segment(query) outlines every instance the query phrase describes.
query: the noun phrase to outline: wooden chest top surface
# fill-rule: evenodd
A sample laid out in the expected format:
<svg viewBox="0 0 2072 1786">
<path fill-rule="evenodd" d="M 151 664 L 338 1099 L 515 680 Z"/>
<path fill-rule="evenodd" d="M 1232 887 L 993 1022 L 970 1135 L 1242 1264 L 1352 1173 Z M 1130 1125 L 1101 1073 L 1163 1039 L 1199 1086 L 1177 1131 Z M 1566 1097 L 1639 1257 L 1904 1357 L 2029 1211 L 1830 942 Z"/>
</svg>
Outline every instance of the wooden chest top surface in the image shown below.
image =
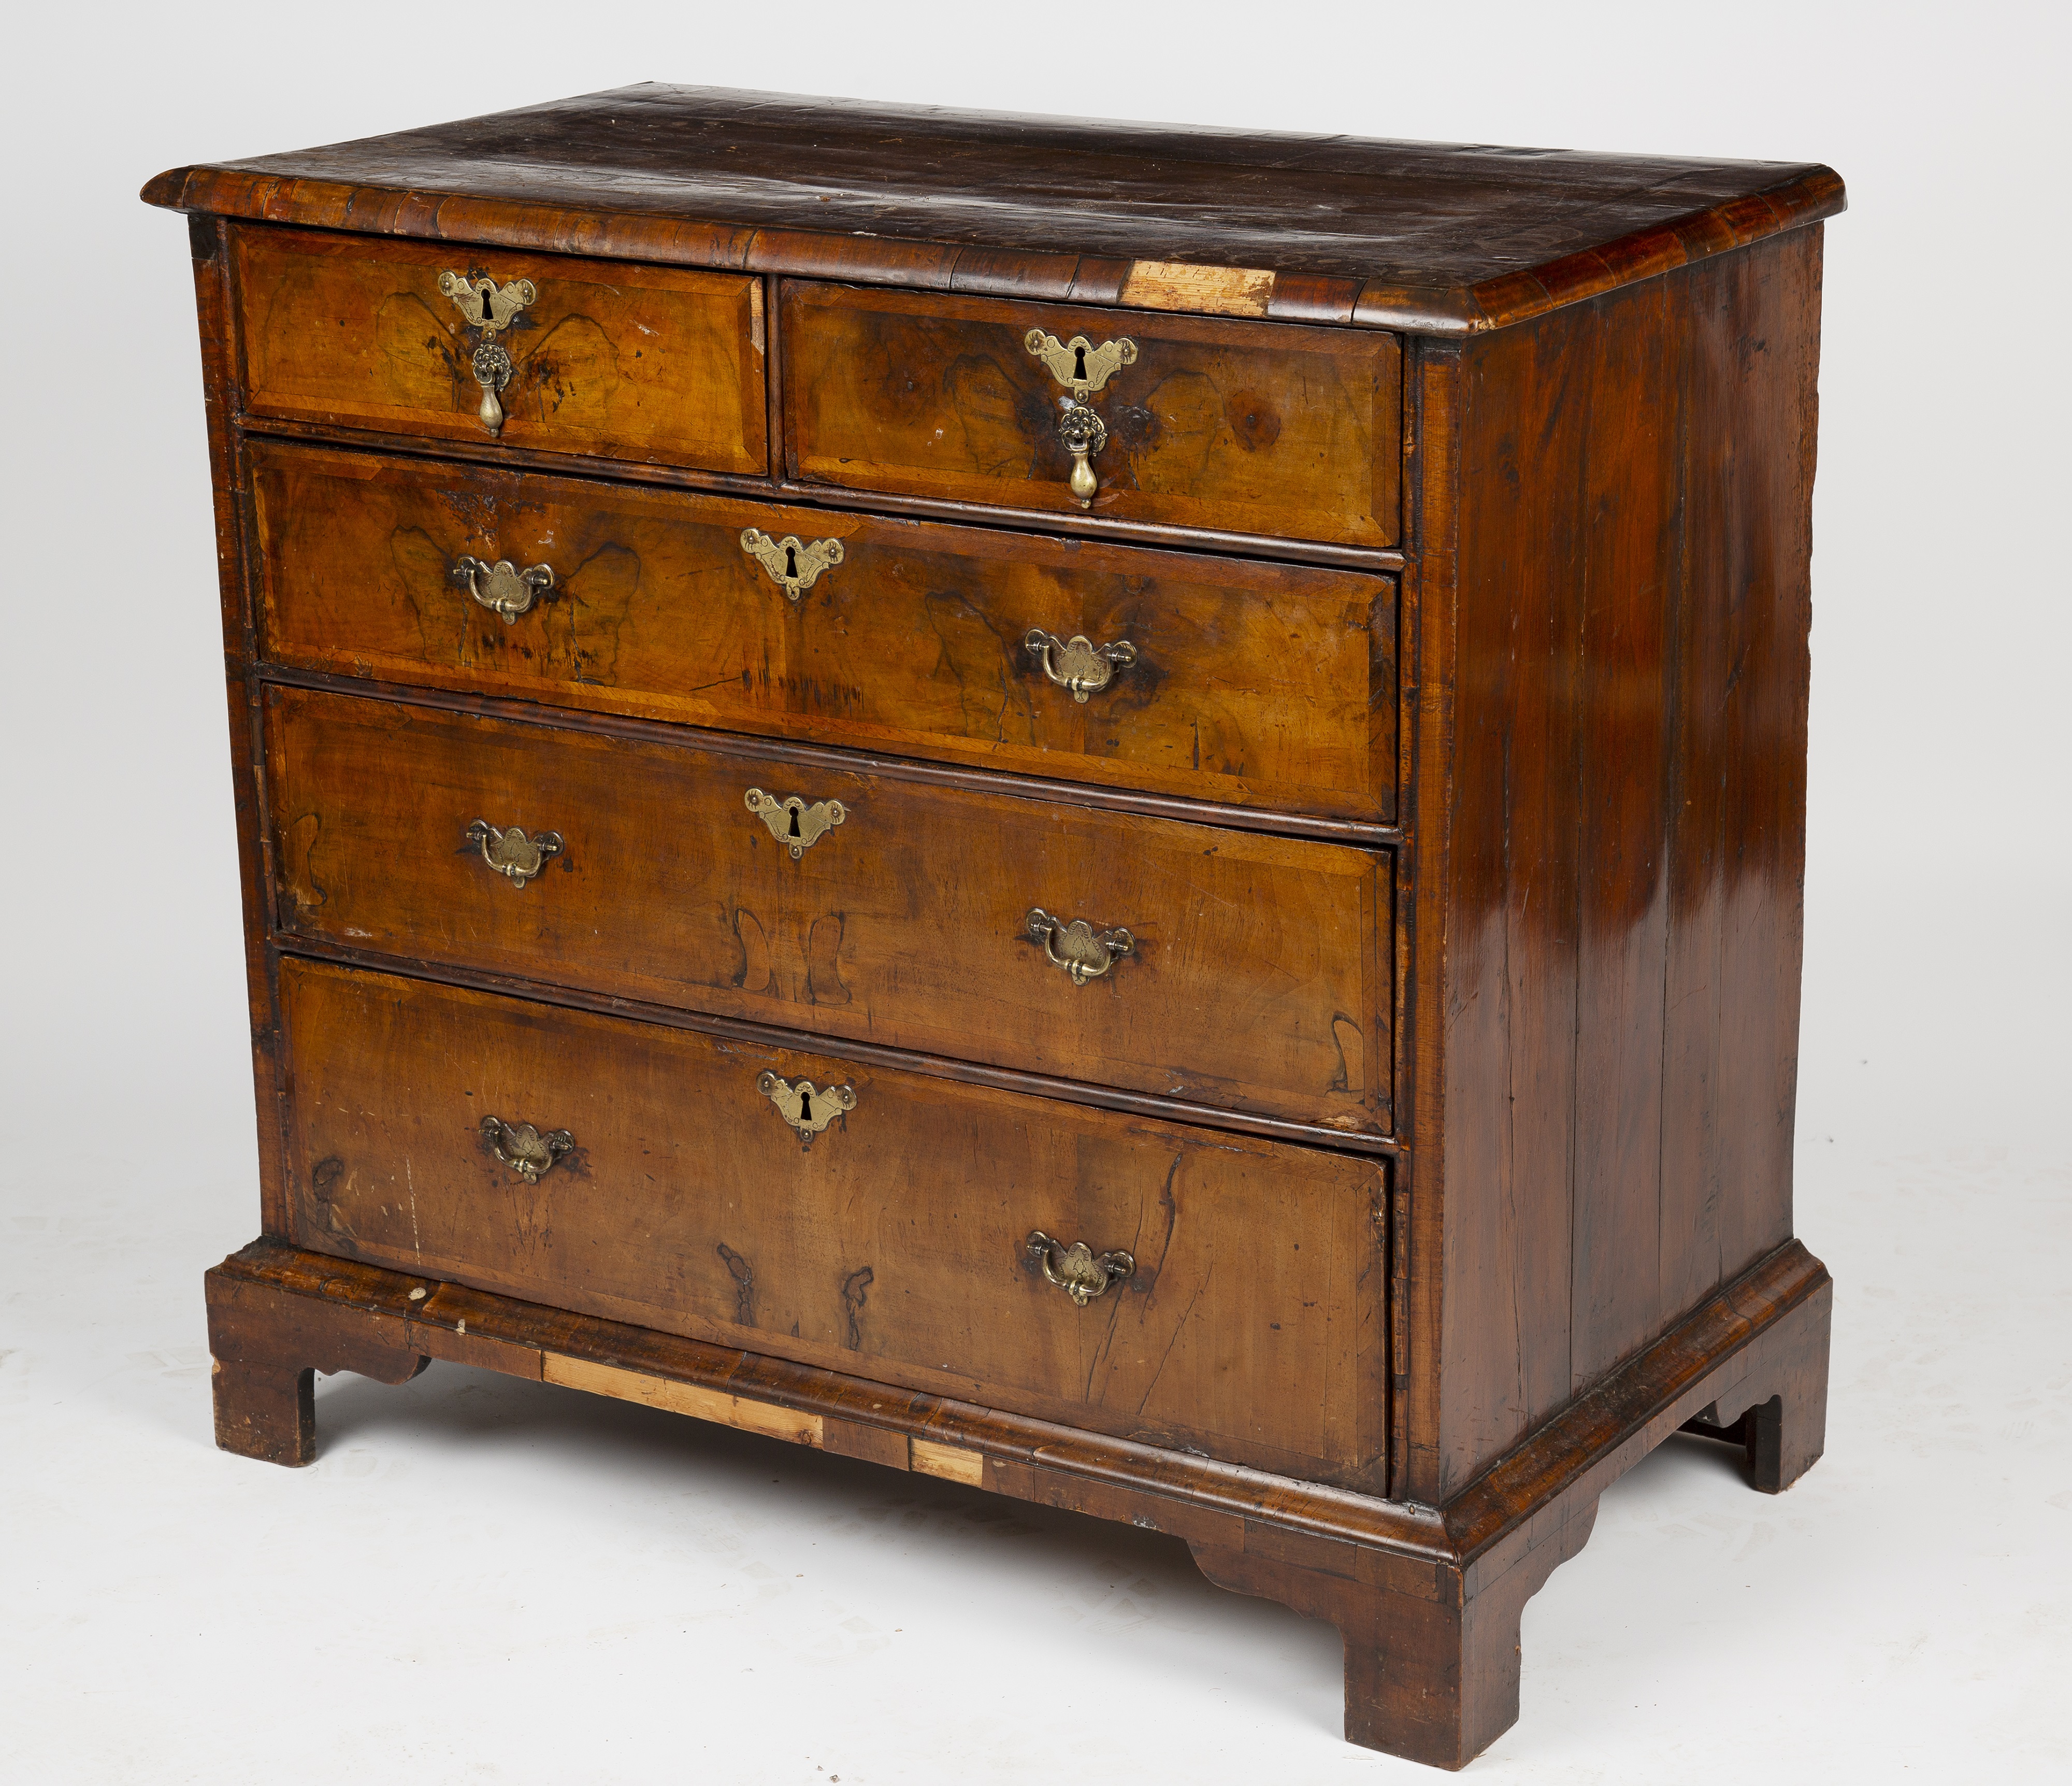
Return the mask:
<svg viewBox="0 0 2072 1786">
<path fill-rule="evenodd" d="M 1812 163 L 1701 160 L 999 115 L 649 83 L 328 147 L 166 172 L 145 188 L 148 200 L 180 208 L 360 230 L 493 241 L 560 231 L 559 245 L 701 264 L 1233 314 L 1469 332 L 1519 318 L 1840 212 L 1844 189 L 1832 170 Z M 1203 282 L 1203 268 L 1252 277 Z M 619 220 L 604 244 L 590 223 Z"/>
</svg>

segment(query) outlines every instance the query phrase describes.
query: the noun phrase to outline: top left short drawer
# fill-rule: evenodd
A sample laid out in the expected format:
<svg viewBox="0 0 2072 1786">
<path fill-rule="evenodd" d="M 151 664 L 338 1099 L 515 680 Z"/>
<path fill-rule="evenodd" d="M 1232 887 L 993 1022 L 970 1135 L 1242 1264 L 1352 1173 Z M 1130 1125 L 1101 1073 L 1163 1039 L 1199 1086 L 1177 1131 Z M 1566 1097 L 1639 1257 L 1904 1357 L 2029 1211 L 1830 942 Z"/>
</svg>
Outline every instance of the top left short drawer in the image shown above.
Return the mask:
<svg viewBox="0 0 2072 1786">
<path fill-rule="evenodd" d="M 754 277 L 460 245 L 246 225 L 233 233 L 248 415 L 760 477 L 768 471 L 763 290 Z M 501 385 L 489 408 L 476 364 Z"/>
</svg>

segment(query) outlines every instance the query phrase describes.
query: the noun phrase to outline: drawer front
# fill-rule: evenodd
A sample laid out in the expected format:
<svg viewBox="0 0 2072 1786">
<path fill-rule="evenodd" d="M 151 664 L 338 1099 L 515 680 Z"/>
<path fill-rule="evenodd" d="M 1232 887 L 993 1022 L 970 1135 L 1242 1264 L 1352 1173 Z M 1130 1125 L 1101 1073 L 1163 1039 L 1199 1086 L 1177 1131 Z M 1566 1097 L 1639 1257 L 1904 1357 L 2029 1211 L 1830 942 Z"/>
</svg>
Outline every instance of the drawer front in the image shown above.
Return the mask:
<svg viewBox="0 0 2072 1786">
<path fill-rule="evenodd" d="M 635 998 L 1369 1133 L 1387 1133 L 1388 858 L 1382 853 L 775 762 L 760 756 L 278 688 L 269 694 L 267 787 L 285 928 L 404 957 L 511 973 Z M 475 823 L 561 840 L 527 879 L 524 847 L 469 831 Z M 1033 910 L 1092 933 L 1031 935 Z M 774 805 L 796 795 L 806 805 L 796 818 Z M 774 809 L 749 809 L 754 788 Z"/>
<path fill-rule="evenodd" d="M 293 1237 L 302 1245 L 558 1307 L 1305 1477 L 1379 1488 L 1385 1411 L 1382 1166 L 1375 1161 L 1186 1130 L 1013 1094 L 423 982 L 286 960 L 280 980 L 292 1093 L 288 1150 Z M 1131 1257 L 1134 1271 L 1079 1306 L 1027 1250 L 1030 1234 Z M 852 1093 L 853 1105 L 806 1143 L 758 1082 Z M 484 1126 L 532 1126 L 536 1142 Z M 504 1160 L 535 1162 L 531 1179 Z"/>
<path fill-rule="evenodd" d="M 767 410 L 761 282 L 748 277 L 461 245 L 246 227 L 232 233 L 249 414 L 393 432 L 760 476 L 768 475 Z M 496 393 L 501 430 L 493 433 L 482 414 L 485 393 L 474 368 L 479 348 L 501 350 L 509 361 L 508 380 Z M 484 280 L 501 288 L 528 282 L 532 298 L 485 335 L 477 296 Z M 446 274 L 477 282 L 454 298 L 441 289 Z"/>
<path fill-rule="evenodd" d="M 866 747 L 1182 796 L 1372 820 L 1394 817 L 1396 589 L 1383 577 L 800 509 L 501 471 L 261 442 L 252 453 L 265 652 L 287 664 Z M 742 545 L 750 529 L 775 552 L 790 538 L 807 552 L 808 584 L 793 595 L 780 578 L 799 558 L 771 566 Z M 1074 636 L 1117 650 L 1093 665 L 1066 661 Z M 497 562 L 536 574 L 540 590 L 491 580 Z M 810 549 L 839 541 L 841 562 L 820 564 Z"/>
<path fill-rule="evenodd" d="M 1127 340 L 1135 353 L 1083 401 L 1100 416 L 1108 441 L 1087 459 L 1098 483 L 1090 512 L 1110 518 L 1375 548 L 1396 541 L 1400 463 L 1400 349 L 1394 337 L 1368 331 L 1180 318 L 1142 311 L 1042 305 L 787 281 L 782 298 L 787 447 L 795 479 L 844 487 L 1076 514 L 1083 507 L 1070 486 L 1075 459 L 1059 434 L 1062 407 L 1073 393 L 1026 344 L 1033 330 L 1066 344 L 1083 336 L 1096 356 L 1088 371 L 1102 372 L 1101 348 Z"/>
</svg>

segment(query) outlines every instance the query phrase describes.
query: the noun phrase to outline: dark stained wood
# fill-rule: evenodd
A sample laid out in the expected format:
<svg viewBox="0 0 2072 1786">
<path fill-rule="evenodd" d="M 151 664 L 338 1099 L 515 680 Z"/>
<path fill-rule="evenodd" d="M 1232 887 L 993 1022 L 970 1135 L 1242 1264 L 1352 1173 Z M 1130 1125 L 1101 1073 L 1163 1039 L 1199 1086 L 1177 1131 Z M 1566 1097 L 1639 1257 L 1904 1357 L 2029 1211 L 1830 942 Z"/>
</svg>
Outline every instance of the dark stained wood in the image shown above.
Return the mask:
<svg viewBox="0 0 2072 1786">
<path fill-rule="evenodd" d="M 246 408 L 254 415 L 358 426 L 409 434 L 479 442 L 490 437 L 477 416 L 482 393 L 471 368 L 479 336 L 437 284 L 442 272 L 534 282 L 538 296 L 495 337 L 515 364 L 500 400 L 508 418 L 496 439 L 504 444 L 759 475 L 768 471 L 762 282 L 750 278 L 509 252 L 457 251 L 405 241 L 246 227 L 232 231 L 236 288 L 243 334 Z"/>
<path fill-rule="evenodd" d="M 1412 1436 L 1408 1492 L 1442 1498 L 1572 1394 L 1585 1388 L 1788 1234 L 1803 824 L 1810 487 L 1819 257 L 1818 230 L 1794 234 L 1468 346 L 1459 389 L 1458 638 L 1425 642 L 1455 655 L 1444 713 L 1421 714 L 1447 829 L 1443 880 L 1424 845 L 1419 895 L 1445 944 L 1418 991 L 1419 1101 L 1411 1135 L 1419 1196 L 1443 1235 L 1443 1294 L 1432 1238 L 1412 1269 L 1442 1307 L 1433 1422 Z M 1436 815 L 1421 804 L 1408 824 L 1429 829 Z"/>
<path fill-rule="evenodd" d="M 255 443 L 251 471 L 266 656 L 302 667 L 947 759 L 1028 773 L 1386 821 L 1394 813 L 1396 726 L 1393 579 L 1094 545 L 368 455 Z M 1133 644 L 1138 661 L 1083 704 L 1047 680 L 1023 640 L 1031 628 Z M 508 623 L 471 599 L 456 568 L 462 557 L 552 567 L 556 585 L 526 614 Z M 794 603 L 740 543 L 750 527 L 773 539 L 840 540 L 845 555 Z"/>
<path fill-rule="evenodd" d="M 296 1097 L 290 1148 L 294 1239 L 313 1249 L 686 1336 L 738 1346 L 1252 1466 L 1354 1487 L 1376 1484 L 1386 1437 L 1377 1387 L 1386 1356 L 1378 1283 L 1370 1275 L 1386 1171 L 1379 1163 L 1185 1131 L 873 1069 L 830 1056 L 758 1048 L 417 981 L 291 961 L 281 976 Z M 1023 1249 L 1031 1230 L 1134 1255 L 1136 1274 L 1083 1309 L 1043 1279 Z M 761 1072 L 854 1088 L 857 1107 L 806 1146 L 756 1085 Z M 491 1154 L 479 1131 L 487 1115 L 572 1133 L 576 1150 L 529 1185 Z"/>
<path fill-rule="evenodd" d="M 1135 343 L 1138 356 L 1087 399 L 1108 427 L 1108 445 L 1090 461 L 1100 480 L 1092 512 L 1099 516 L 1386 548 L 1397 538 L 1400 352 L 1393 338 L 1354 331 L 1178 318 L 786 282 L 783 298 L 787 473 L 800 481 L 1068 512 L 1079 507 L 1067 484 L 1073 463 L 1056 432 L 1063 387 L 1023 344 L 1030 329 L 1101 344 L 1123 337 Z"/>
<path fill-rule="evenodd" d="M 624 996 L 1260 1111 L 1346 1131 L 1389 1132 L 1389 988 L 1375 939 L 1388 907 L 1388 858 L 1378 853 L 974 793 L 956 796 L 850 772 L 784 781 L 724 749 L 648 743 L 339 695 L 275 688 L 268 696 L 269 800 L 284 930 L 399 955 L 554 981 Z M 1034 908 L 1133 932 L 1134 949 L 1102 977 L 1077 986 L 1027 932 Z M 475 820 L 559 833 L 565 847 L 536 881 L 516 888 L 465 841 Z M 747 789 L 843 804 L 846 818 L 794 858 L 744 801 Z"/>
<path fill-rule="evenodd" d="M 1027 117 L 651 84 L 296 154 L 167 171 L 144 189 L 149 203 L 283 222 L 1035 299 L 1173 307 L 1462 334 L 1515 322 L 1836 213 L 1844 204 L 1840 179 L 1817 164 L 1687 160 Z M 1168 277 L 1174 264 L 1251 275 L 1194 284 Z"/>
</svg>

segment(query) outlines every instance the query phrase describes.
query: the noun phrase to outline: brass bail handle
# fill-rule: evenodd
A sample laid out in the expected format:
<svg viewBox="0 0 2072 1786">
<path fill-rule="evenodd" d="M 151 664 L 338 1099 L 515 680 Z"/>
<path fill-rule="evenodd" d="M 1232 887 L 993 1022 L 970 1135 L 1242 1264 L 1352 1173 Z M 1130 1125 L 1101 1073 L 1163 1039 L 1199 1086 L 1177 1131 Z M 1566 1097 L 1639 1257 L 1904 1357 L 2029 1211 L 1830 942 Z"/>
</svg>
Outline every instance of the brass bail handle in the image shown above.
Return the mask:
<svg viewBox="0 0 2072 1786">
<path fill-rule="evenodd" d="M 1086 402 L 1087 397 L 1102 389 L 1116 371 L 1136 361 L 1139 352 L 1134 341 L 1124 336 L 1097 346 L 1083 335 L 1063 342 L 1042 330 L 1030 328 L 1024 336 L 1025 350 L 1042 362 L 1071 393 L 1057 421 L 1059 438 L 1074 460 L 1070 481 L 1071 491 L 1082 508 L 1090 508 L 1099 484 L 1090 460 L 1106 446 L 1108 431 L 1104 419 Z"/>
<path fill-rule="evenodd" d="M 506 418 L 500 396 L 514 374 L 514 364 L 506 349 L 492 339 L 537 298 L 536 288 L 530 280 L 522 279 L 500 284 L 486 277 L 446 271 L 438 275 L 438 286 L 461 313 L 469 330 L 476 335 L 478 343 L 471 356 L 471 368 L 483 393 L 477 416 L 491 436 L 499 435 Z"/>
<path fill-rule="evenodd" d="M 548 860 L 562 853 L 565 842 L 556 831 L 541 831 L 528 837 L 521 826 L 500 828 L 479 817 L 471 823 L 464 834 L 466 842 L 478 848 L 483 861 L 520 891 L 542 872 Z"/>
<path fill-rule="evenodd" d="M 1106 975 L 1116 961 L 1133 952 L 1136 941 L 1130 930 L 1120 927 L 1098 930 L 1085 919 L 1061 920 L 1038 907 L 1031 909 L 1025 920 L 1026 933 L 1042 943 L 1048 963 L 1067 972 L 1075 986 L 1083 986 L 1088 980 Z"/>
<path fill-rule="evenodd" d="M 479 1125 L 481 1135 L 495 1158 L 528 1183 L 536 1183 L 541 1176 L 574 1150 L 573 1134 L 563 1129 L 541 1133 L 531 1123 L 512 1124 L 495 1115 L 486 1115 Z"/>
<path fill-rule="evenodd" d="M 1024 636 L 1024 645 L 1036 658 L 1046 678 L 1069 692 L 1077 703 L 1085 704 L 1090 694 L 1106 688 L 1118 673 L 1136 664 L 1138 654 L 1136 647 L 1127 640 L 1096 646 L 1086 636 L 1075 634 L 1063 640 L 1041 628 L 1033 628 Z"/>
<path fill-rule="evenodd" d="M 551 566 L 542 563 L 520 570 L 511 560 L 500 560 L 492 563 L 464 555 L 456 561 L 454 575 L 466 584 L 473 601 L 496 615 L 507 626 L 531 609 L 536 600 L 553 591 L 557 581 Z"/>
<path fill-rule="evenodd" d="M 1065 1247 L 1039 1230 L 1031 1232 L 1025 1244 L 1026 1253 L 1038 1262 L 1047 1282 L 1065 1290 L 1076 1306 L 1082 1307 L 1134 1274 L 1135 1265 L 1132 1254 L 1120 1250 L 1094 1254 L 1083 1241 Z"/>
</svg>

